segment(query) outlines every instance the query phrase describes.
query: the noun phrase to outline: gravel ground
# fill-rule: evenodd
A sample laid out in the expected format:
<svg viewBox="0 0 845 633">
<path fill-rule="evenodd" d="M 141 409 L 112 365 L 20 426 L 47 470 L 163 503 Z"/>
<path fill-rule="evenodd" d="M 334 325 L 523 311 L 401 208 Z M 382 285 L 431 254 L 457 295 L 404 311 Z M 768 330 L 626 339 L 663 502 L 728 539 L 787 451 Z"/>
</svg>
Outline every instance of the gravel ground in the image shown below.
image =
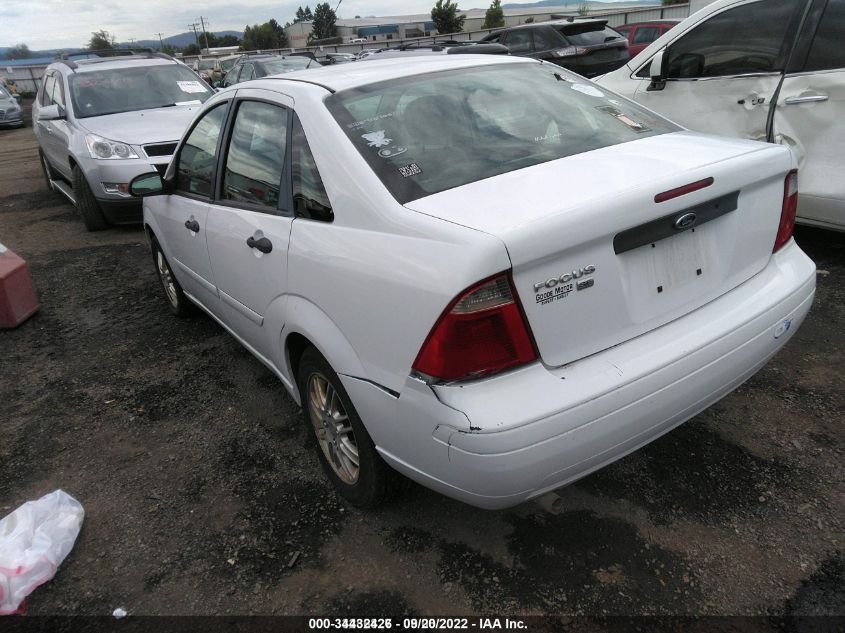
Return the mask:
<svg viewBox="0 0 845 633">
<path fill-rule="evenodd" d="M 168 314 L 140 227 L 88 234 L 66 200 L 44 188 L 31 127 L 0 131 L 0 241 L 27 259 L 43 307 L 35 317 L 14 331 L 0 331 L 0 516 L 60 486 L 84 504 L 87 516 L 76 546 L 53 580 L 29 597 L 29 614 L 109 614 L 118 606 L 133 614 L 488 614 L 845 614 L 843 415 L 845 408 L 845 242 L 841 234 L 801 228 L 796 239 L 819 265 L 818 296 L 809 318 L 787 347 L 746 385 L 688 423 L 639 452 L 559 492 L 565 510 L 554 515 L 531 503 L 506 512 L 482 512 L 413 485 L 400 500 L 375 512 L 359 512 L 340 501 L 326 483 L 294 405 L 275 378 L 208 317 L 179 320 Z"/>
</svg>

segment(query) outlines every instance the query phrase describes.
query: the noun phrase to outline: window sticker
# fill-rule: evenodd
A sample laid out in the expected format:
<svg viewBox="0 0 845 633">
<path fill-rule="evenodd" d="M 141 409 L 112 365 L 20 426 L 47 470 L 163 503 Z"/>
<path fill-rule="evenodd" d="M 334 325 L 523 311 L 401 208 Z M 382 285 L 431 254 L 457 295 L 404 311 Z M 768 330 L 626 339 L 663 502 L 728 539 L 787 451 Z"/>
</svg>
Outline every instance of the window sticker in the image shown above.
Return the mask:
<svg viewBox="0 0 845 633">
<path fill-rule="evenodd" d="M 415 163 L 411 163 L 411 164 L 404 166 L 398 168 L 399 173 L 405 178 L 422 174 L 422 169 Z"/>
<path fill-rule="evenodd" d="M 572 89 L 587 95 L 599 98 L 604 98 L 605 94 L 595 87 L 590 85 L 574 83 L 570 85 Z"/>
<path fill-rule="evenodd" d="M 368 141 L 369 147 L 384 147 L 388 146 L 392 143 L 392 139 L 386 138 L 386 134 L 385 130 L 379 130 L 379 131 L 362 134 L 361 137 Z"/>
<path fill-rule="evenodd" d="M 401 146 L 394 146 L 382 149 L 378 152 L 380 157 L 385 158 L 391 158 L 402 154 L 406 152 L 408 148 Z"/>
<path fill-rule="evenodd" d="M 394 113 L 391 112 L 371 117 L 367 119 L 356 121 L 346 125 L 350 129 L 355 129 L 382 119 L 392 117 Z"/>
<path fill-rule="evenodd" d="M 600 106 L 596 108 L 612 116 L 622 123 L 624 124 L 634 131 L 638 133 L 650 131 L 650 128 L 643 124 L 635 121 L 613 106 Z"/>
<path fill-rule="evenodd" d="M 177 81 L 177 84 L 182 91 L 189 94 L 198 93 L 204 93 L 209 91 L 198 81 Z"/>
</svg>

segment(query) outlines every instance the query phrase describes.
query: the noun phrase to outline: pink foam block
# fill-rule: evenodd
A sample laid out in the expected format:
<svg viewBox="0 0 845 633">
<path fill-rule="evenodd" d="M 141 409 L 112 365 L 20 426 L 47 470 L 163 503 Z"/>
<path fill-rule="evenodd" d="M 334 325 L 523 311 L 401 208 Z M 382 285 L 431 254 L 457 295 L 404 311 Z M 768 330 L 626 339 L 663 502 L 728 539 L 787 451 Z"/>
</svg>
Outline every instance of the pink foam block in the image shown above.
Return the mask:
<svg viewBox="0 0 845 633">
<path fill-rule="evenodd" d="M 38 310 L 39 306 L 35 292 L 26 262 L 0 243 L 0 328 L 14 328 L 21 324 Z"/>
</svg>

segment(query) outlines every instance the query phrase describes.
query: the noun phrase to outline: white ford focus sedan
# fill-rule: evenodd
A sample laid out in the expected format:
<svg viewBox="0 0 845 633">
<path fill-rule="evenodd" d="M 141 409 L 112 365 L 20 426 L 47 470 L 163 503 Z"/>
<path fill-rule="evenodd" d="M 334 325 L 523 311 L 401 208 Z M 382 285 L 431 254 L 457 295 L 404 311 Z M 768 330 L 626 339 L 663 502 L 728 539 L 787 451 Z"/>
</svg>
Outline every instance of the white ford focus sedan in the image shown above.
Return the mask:
<svg viewBox="0 0 845 633">
<path fill-rule="evenodd" d="M 187 131 L 163 180 L 155 172 L 132 182 L 132 192 L 143 197 L 145 225 L 169 307 L 180 316 L 197 304 L 275 373 L 302 409 L 328 476 L 343 496 L 357 506 L 372 507 L 396 489 L 399 473 L 442 493 L 482 508 L 510 507 L 578 479 L 652 441 L 718 400 L 758 371 L 793 335 L 812 305 L 816 268 L 791 238 L 797 201 L 795 161 L 787 147 L 692 133 L 560 67 L 522 58 L 463 55 L 336 66 L 240 84 L 209 99 Z"/>
</svg>

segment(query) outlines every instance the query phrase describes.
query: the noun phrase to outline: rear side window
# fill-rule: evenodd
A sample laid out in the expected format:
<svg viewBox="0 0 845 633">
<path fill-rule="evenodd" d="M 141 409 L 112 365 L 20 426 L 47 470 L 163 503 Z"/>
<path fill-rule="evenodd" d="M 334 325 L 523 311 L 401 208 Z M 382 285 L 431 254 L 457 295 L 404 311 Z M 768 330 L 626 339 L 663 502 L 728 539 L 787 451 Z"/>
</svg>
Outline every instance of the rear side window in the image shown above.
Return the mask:
<svg viewBox="0 0 845 633">
<path fill-rule="evenodd" d="M 633 44 L 646 44 L 655 41 L 661 34 L 659 27 L 639 27 L 636 32 L 633 39 Z"/>
<path fill-rule="evenodd" d="M 803 8 L 804 0 L 755 1 L 716 14 L 679 39 L 669 47 L 666 76 L 675 79 L 714 77 L 782 71 L 791 40 L 790 35 L 799 5 Z"/>
<path fill-rule="evenodd" d="M 281 183 L 286 150 L 287 110 L 283 107 L 261 102 L 244 101 L 238 108 L 230 139 L 223 177 L 222 199 L 235 202 L 253 204 L 275 211 L 279 207 Z"/>
<path fill-rule="evenodd" d="M 518 29 L 510 32 L 507 37 L 506 44 L 512 54 L 528 53 L 532 51 L 532 43 L 531 32 L 527 29 Z"/>
<path fill-rule="evenodd" d="M 804 68 L 805 71 L 818 71 L 845 68 L 845 0 L 829 0 L 816 33 Z"/>
<path fill-rule="evenodd" d="M 298 117 L 295 114 L 292 133 L 292 187 L 294 212 L 297 217 L 329 222 L 333 220 L 333 212 L 313 155 Z"/>
<path fill-rule="evenodd" d="M 571 45 L 588 47 L 598 45 L 624 37 L 616 31 L 606 26 L 602 23 L 590 23 L 592 24 L 572 25 L 568 25 L 557 27 Z"/>
<path fill-rule="evenodd" d="M 192 131 L 180 151 L 176 171 L 176 189 L 187 194 L 211 198 L 213 187 L 213 177 L 219 137 L 227 109 L 226 104 L 221 104 L 205 114 Z"/>
<path fill-rule="evenodd" d="M 637 105 L 609 93 L 579 76 L 551 65 L 529 62 L 500 64 L 433 73 L 380 83 L 337 93 L 326 100 L 327 106 L 361 155 L 399 202 L 403 203 L 458 186 L 579 153 L 678 130 L 676 126 Z"/>
<path fill-rule="evenodd" d="M 537 51 L 545 51 L 561 47 L 563 45 L 557 35 L 553 30 L 544 28 L 533 29 L 534 45 L 534 49 Z"/>
</svg>

